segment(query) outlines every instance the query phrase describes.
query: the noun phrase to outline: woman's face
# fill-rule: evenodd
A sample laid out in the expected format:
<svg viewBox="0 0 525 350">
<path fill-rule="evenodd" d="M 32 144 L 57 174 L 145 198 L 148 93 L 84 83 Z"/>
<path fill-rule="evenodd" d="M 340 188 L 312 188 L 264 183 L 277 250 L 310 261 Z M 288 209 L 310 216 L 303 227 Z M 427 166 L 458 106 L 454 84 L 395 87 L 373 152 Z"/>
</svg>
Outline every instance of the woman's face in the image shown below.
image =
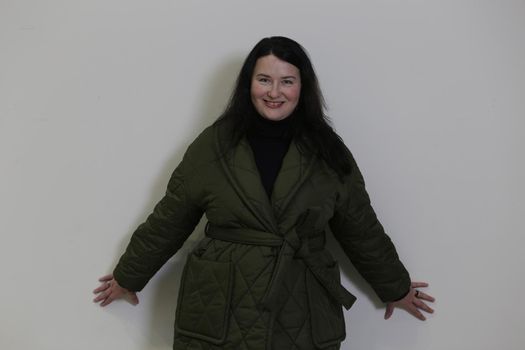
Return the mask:
<svg viewBox="0 0 525 350">
<path fill-rule="evenodd" d="M 251 99 L 254 106 L 258 113 L 266 119 L 277 121 L 287 118 L 293 112 L 297 105 L 299 100 L 301 88 L 300 72 L 297 67 L 270 54 L 259 58 L 256 62 L 251 83 Z"/>
</svg>

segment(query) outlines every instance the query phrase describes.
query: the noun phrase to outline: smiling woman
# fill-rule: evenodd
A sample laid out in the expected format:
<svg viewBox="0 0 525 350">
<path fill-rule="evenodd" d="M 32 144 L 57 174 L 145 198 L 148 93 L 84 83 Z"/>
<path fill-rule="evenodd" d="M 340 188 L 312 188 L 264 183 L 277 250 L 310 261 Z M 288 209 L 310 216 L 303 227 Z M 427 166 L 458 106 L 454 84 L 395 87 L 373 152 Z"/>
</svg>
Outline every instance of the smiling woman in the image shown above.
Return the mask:
<svg viewBox="0 0 525 350">
<path fill-rule="evenodd" d="M 251 86 L 251 100 L 259 114 L 263 117 L 270 120 L 281 120 L 289 116 L 297 106 L 301 89 L 301 83 L 299 70 L 295 66 L 280 59 L 273 55 L 268 55 L 258 59 L 254 70 L 254 74 Z"/>
<path fill-rule="evenodd" d="M 104 306 L 119 298 L 128 296 L 134 304 L 139 301 L 136 295 L 156 272 L 182 245 L 205 213 L 208 220 L 205 237 L 189 256 L 182 277 L 176 312 L 174 349 L 338 349 L 346 334 L 342 308 L 350 308 L 356 298 L 340 284 L 338 264 L 325 247 L 325 234 L 330 229 L 351 261 L 387 306 L 385 318 L 389 318 L 395 307 L 402 307 L 420 319 L 425 319 L 420 310 L 434 312 L 424 303 L 434 298 L 414 288 L 427 287 L 426 283 L 412 282 L 393 245 L 372 209 L 362 176 L 350 152 L 329 124 L 323 108 L 323 100 L 312 65 L 304 49 L 293 40 L 281 36 L 262 39 L 250 52 L 242 67 L 228 107 L 213 125 L 205 129 L 189 147 L 171 178 L 165 195 L 145 222 L 138 227 L 112 275 L 101 278 L 103 284 L 95 290 L 97 302 Z"/>
</svg>

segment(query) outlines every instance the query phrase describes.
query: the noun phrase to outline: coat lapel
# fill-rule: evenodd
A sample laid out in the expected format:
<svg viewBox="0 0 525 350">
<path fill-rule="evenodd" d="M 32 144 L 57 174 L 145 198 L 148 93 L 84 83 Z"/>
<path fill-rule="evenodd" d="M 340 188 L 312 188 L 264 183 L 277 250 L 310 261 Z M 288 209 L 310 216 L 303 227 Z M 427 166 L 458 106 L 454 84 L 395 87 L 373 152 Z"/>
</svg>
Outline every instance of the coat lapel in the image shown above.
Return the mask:
<svg viewBox="0 0 525 350">
<path fill-rule="evenodd" d="M 293 139 L 283 161 L 283 162 L 277 178 L 274 185 L 271 200 L 271 204 L 278 219 L 283 215 L 297 192 L 304 182 L 310 175 L 312 169 L 315 162 L 315 157 L 302 155 L 295 141 Z"/>
<path fill-rule="evenodd" d="M 255 162 L 253 154 L 247 141 L 244 137 L 236 147 L 221 156 L 220 161 L 226 177 L 242 202 L 255 218 L 262 227 L 263 230 L 277 234 L 279 231 L 274 214 L 267 196 L 262 184 Z M 224 149 L 225 141 L 217 129 L 216 142 L 218 150 Z"/>
<path fill-rule="evenodd" d="M 314 163 L 314 157 L 306 157 L 299 152 L 296 143 L 292 140 L 274 185 L 271 200 L 268 197 L 262 183 L 252 150 L 248 142 L 244 136 L 237 146 L 221 158 L 221 163 L 226 176 L 241 200 L 266 231 L 282 235 L 279 229 L 278 218 L 285 210 L 298 190 L 309 175 Z M 219 148 L 221 140 L 217 138 Z"/>
</svg>

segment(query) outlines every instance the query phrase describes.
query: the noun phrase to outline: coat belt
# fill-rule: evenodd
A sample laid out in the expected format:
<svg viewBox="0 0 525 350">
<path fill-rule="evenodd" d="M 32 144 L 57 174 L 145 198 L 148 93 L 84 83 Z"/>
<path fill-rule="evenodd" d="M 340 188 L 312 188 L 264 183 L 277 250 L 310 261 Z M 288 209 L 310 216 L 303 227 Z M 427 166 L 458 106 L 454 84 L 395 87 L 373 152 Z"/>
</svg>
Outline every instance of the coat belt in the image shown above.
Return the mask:
<svg viewBox="0 0 525 350">
<path fill-rule="evenodd" d="M 302 259 L 308 269 L 316 279 L 336 301 L 343 305 L 348 310 L 355 301 L 356 297 L 346 290 L 334 276 L 326 273 L 326 269 L 316 257 L 315 253 L 323 249 L 325 242 L 324 231 L 316 234 L 297 228 L 292 229 L 282 236 L 267 232 L 245 228 L 229 228 L 216 226 L 208 223 L 206 227 L 206 235 L 211 238 L 235 243 L 276 247 L 280 247 L 275 268 L 272 274 L 269 286 L 261 304 L 270 311 L 278 309 L 278 300 L 279 292 L 293 259 L 296 258 Z"/>
</svg>

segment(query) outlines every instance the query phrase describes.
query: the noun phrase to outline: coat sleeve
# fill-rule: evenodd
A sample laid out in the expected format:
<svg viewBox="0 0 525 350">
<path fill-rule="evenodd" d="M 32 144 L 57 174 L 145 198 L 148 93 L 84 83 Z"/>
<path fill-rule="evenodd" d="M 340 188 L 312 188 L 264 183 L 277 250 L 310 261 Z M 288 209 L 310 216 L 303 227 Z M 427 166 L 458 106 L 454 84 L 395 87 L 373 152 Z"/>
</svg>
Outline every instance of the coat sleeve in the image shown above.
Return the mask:
<svg viewBox="0 0 525 350">
<path fill-rule="evenodd" d="M 364 181 L 359 169 L 352 157 L 353 167 L 351 173 L 346 177 L 342 186 L 342 190 L 337 201 L 334 214 L 329 223 L 331 230 L 343 249 L 358 271 L 372 287 L 383 302 L 389 302 L 399 300 L 408 293 L 410 286 L 410 277 L 408 272 L 400 261 L 395 248 L 391 240 L 386 234 L 371 205 Z"/>
<path fill-rule="evenodd" d="M 131 291 L 140 291 L 167 260 L 175 254 L 195 228 L 203 214 L 203 210 L 192 201 L 188 192 L 188 182 L 191 177 L 191 163 L 188 158 L 188 151 L 182 161 L 174 171 L 169 181 L 165 195 L 156 205 L 153 211 L 144 223 L 139 226 L 133 234 L 125 251 L 113 272 L 114 277 L 121 286 Z"/>
</svg>

